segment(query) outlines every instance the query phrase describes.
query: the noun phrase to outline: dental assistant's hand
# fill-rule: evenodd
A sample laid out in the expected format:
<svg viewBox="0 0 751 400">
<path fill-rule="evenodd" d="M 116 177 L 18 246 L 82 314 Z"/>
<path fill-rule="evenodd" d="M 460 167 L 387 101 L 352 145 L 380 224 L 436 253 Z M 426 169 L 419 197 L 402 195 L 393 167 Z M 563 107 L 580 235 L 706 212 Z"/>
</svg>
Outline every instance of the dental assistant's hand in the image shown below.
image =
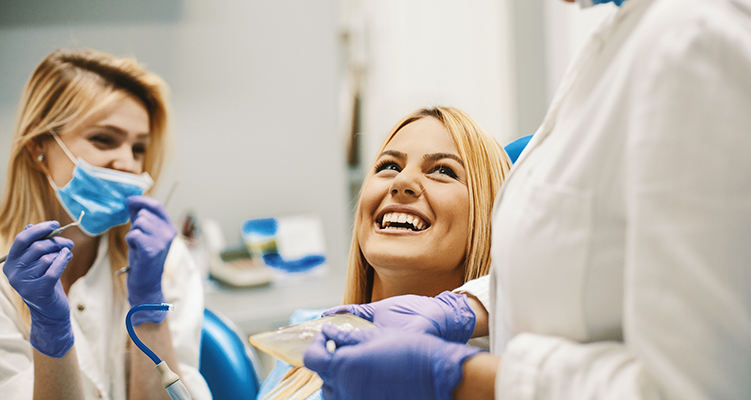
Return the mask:
<svg viewBox="0 0 751 400">
<path fill-rule="evenodd" d="M 129 273 L 127 279 L 128 299 L 131 307 L 141 304 L 154 303 L 161 303 L 165 301 L 162 289 L 162 277 L 164 266 L 172 241 L 177 233 L 162 204 L 155 199 L 145 196 L 133 196 L 126 199 L 126 204 L 129 208 L 131 224 L 131 230 L 125 237 L 129 247 Z M 132 319 L 135 327 L 146 322 L 161 323 L 167 314 L 159 311 L 142 311 L 134 314 Z"/>
<path fill-rule="evenodd" d="M 475 315 L 468 303 L 466 295 L 445 291 L 434 298 L 414 295 L 407 295 L 391 297 L 374 303 L 358 305 L 343 305 L 332 308 L 324 312 L 323 316 L 346 312 L 360 317 L 386 328 L 392 327 L 413 332 L 425 332 L 452 342 L 465 343 L 470 339 L 475 327 Z"/>
<path fill-rule="evenodd" d="M 70 318 L 69 302 L 60 281 L 60 277 L 72 255 L 71 250 L 74 244 L 71 240 L 58 236 L 47 239 L 42 238 L 61 226 L 58 221 L 49 221 L 33 225 L 28 225 L 25 230 L 17 235 L 11 247 L 3 268 L 11 286 L 16 290 L 29 308 L 31 319 L 30 341 L 33 347 L 43 354 L 52 357 L 59 358 L 66 354 L 73 344 L 74 340 Z"/>
<path fill-rule="evenodd" d="M 341 331 L 330 325 L 324 325 L 321 333 L 316 336 L 304 355 L 304 365 L 318 374 L 323 381 L 322 393 L 325 400 L 347 400 L 351 399 L 372 400 L 384 399 L 437 400 L 452 400 L 452 393 L 462 379 L 463 365 L 466 360 L 481 351 L 477 348 L 445 341 L 429 334 L 406 332 L 395 329 L 375 329 L 363 331 Z M 333 353 L 329 353 L 326 344 L 329 339 L 337 344 Z"/>
</svg>

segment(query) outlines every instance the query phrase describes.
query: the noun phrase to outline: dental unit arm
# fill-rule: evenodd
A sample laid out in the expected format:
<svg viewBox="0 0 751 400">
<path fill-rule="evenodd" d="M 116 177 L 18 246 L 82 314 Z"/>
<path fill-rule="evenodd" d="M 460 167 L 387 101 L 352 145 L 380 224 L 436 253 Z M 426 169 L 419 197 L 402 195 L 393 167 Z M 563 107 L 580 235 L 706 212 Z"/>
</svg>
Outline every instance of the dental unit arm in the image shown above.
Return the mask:
<svg viewBox="0 0 751 400">
<path fill-rule="evenodd" d="M 131 316 L 136 312 L 143 310 L 155 310 L 167 312 L 173 310 L 173 305 L 163 303 L 161 304 L 143 304 L 137 305 L 131 308 L 126 317 L 126 328 L 134 344 L 150 358 L 156 365 L 156 369 L 160 375 L 163 386 L 172 400 L 192 400 L 191 396 L 177 374 L 172 371 L 168 366 L 165 361 L 160 360 L 153 351 L 140 341 L 135 332 L 131 320 Z"/>
</svg>

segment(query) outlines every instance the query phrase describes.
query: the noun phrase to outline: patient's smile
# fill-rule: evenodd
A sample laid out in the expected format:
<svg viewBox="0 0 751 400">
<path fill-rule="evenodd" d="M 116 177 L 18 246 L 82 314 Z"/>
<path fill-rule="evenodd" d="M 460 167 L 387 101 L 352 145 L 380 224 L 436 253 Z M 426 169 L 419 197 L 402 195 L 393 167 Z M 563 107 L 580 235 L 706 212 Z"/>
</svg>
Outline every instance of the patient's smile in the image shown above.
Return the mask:
<svg viewBox="0 0 751 400">
<path fill-rule="evenodd" d="M 406 125 L 385 145 L 373 164 L 372 171 L 362 186 L 357 218 L 358 240 L 363 256 L 378 274 L 405 274 L 413 276 L 420 269 L 430 275 L 434 273 L 453 273 L 463 261 L 469 233 L 469 196 L 467 184 L 467 173 L 453 139 L 440 120 L 431 117 L 425 117 Z"/>
<path fill-rule="evenodd" d="M 383 216 L 380 227 L 385 230 L 398 230 L 421 231 L 427 228 L 428 224 L 415 215 L 405 213 L 391 212 L 392 213 L 387 213 Z"/>
</svg>

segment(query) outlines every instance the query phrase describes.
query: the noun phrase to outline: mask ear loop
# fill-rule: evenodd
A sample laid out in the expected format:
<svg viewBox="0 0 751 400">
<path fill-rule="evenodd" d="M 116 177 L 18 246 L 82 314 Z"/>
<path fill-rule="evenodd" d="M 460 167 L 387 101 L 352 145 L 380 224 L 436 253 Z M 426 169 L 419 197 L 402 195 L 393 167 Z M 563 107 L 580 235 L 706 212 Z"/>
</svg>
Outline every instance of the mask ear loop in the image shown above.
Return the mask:
<svg viewBox="0 0 751 400">
<path fill-rule="evenodd" d="M 50 129 L 48 131 L 59 145 L 64 152 L 73 163 L 74 164 L 74 168 L 78 165 L 78 161 L 74 158 L 72 154 L 59 137 L 54 130 Z M 58 189 L 57 185 L 52 179 L 49 172 L 45 166 L 45 173 L 48 181 L 54 189 Z"/>
<path fill-rule="evenodd" d="M 74 166 L 78 166 L 78 162 L 77 160 L 72 154 L 56 133 L 51 129 L 49 129 L 49 131 L 52 135 L 53 137 L 60 146 L 61 148 L 72 162 L 73 162 Z"/>
</svg>

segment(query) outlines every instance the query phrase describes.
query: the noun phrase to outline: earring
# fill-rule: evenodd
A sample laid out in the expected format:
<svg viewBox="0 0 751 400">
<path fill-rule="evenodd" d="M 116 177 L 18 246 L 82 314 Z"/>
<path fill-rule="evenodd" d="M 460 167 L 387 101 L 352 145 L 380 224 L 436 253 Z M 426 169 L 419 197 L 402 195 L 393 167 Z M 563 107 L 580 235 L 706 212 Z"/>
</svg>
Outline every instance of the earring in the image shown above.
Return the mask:
<svg viewBox="0 0 751 400">
<path fill-rule="evenodd" d="M 37 157 L 38 162 L 43 162 L 44 160 L 44 154 L 42 153 L 40 153 Z"/>
</svg>

